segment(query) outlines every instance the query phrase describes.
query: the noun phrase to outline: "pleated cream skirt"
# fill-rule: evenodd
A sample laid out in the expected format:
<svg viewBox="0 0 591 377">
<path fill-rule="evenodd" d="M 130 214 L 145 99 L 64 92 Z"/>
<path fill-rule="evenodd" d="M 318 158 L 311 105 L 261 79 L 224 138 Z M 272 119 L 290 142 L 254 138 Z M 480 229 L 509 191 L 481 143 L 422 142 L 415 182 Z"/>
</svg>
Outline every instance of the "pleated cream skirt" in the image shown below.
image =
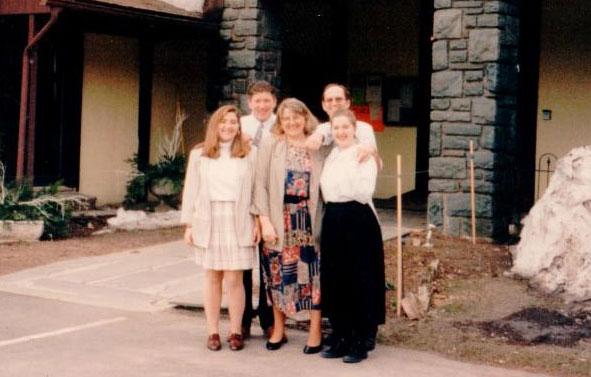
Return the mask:
<svg viewBox="0 0 591 377">
<path fill-rule="evenodd" d="M 202 266 L 206 269 L 217 270 L 246 270 L 254 267 L 256 253 L 254 245 L 250 247 L 242 247 L 238 245 L 235 226 L 234 214 L 235 210 L 235 202 L 211 202 L 211 206 L 212 222 L 209 247 L 207 248 L 196 247 L 195 259 L 197 264 Z"/>
</svg>

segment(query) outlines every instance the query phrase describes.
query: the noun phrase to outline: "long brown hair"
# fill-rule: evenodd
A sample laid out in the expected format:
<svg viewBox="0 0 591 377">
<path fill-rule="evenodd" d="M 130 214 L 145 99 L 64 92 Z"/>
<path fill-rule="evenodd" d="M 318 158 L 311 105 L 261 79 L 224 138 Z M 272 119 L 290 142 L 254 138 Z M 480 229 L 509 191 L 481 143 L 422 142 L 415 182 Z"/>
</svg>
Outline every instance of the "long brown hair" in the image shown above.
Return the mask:
<svg viewBox="0 0 591 377">
<path fill-rule="evenodd" d="M 250 144 L 243 139 L 240 121 L 240 112 L 236 106 L 232 105 L 224 105 L 217 109 L 211 116 L 208 121 L 205 138 L 203 142 L 198 144 L 195 148 L 203 148 L 203 152 L 202 155 L 211 158 L 218 158 L 220 154 L 218 127 L 224 117 L 229 113 L 234 113 L 238 120 L 238 131 L 232 142 L 231 149 L 231 157 L 245 158 L 251 150 Z"/>
<path fill-rule="evenodd" d="M 296 113 L 301 115 L 305 117 L 306 121 L 304 129 L 304 133 L 307 137 L 312 134 L 318 124 L 318 120 L 317 119 L 303 102 L 295 98 L 287 98 L 281 102 L 277 110 L 277 119 L 272 129 L 272 131 L 275 135 L 282 136 L 284 135 L 283 125 L 282 127 L 281 120 L 282 116 L 285 109 L 289 109 Z"/>
</svg>

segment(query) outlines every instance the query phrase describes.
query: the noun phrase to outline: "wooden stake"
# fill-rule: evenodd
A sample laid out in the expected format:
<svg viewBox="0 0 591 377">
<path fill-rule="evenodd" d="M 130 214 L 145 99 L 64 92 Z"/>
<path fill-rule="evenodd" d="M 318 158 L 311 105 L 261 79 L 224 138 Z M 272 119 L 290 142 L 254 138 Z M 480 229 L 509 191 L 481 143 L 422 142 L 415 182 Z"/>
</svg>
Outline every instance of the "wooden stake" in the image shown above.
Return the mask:
<svg viewBox="0 0 591 377">
<path fill-rule="evenodd" d="M 401 180 L 401 176 L 402 172 L 401 167 L 401 156 L 399 153 L 397 156 L 397 254 L 397 316 L 401 318 L 402 299 L 403 277 L 403 270 L 402 265 L 403 261 L 402 252 L 402 203 Z"/>
<path fill-rule="evenodd" d="M 475 190 L 474 169 L 473 140 L 470 140 L 469 148 L 470 154 L 470 184 L 471 206 L 471 220 L 472 240 L 472 244 L 476 244 L 476 217 L 475 210 L 476 212 L 475 205 Z"/>
</svg>

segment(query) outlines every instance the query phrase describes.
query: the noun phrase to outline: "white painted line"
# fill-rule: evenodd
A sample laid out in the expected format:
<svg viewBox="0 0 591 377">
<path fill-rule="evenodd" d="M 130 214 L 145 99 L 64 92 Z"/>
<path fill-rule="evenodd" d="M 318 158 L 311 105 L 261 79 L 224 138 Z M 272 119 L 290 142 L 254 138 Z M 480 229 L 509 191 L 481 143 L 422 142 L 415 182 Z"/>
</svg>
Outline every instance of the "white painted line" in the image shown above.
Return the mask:
<svg viewBox="0 0 591 377">
<path fill-rule="evenodd" d="M 14 344 L 26 342 L 31 340 L 35 340 L 69 333 L 86 329 L 105 325 L 122 321 L 128 319 L 124 317 L 118 317 L 110 319 L 93 322 L 82 325 L 60 329 L 54 331 L 36 334 L 18 338 L 2 341 L 0 341 L 0 347 L 2 347 Z"/>
</svg>

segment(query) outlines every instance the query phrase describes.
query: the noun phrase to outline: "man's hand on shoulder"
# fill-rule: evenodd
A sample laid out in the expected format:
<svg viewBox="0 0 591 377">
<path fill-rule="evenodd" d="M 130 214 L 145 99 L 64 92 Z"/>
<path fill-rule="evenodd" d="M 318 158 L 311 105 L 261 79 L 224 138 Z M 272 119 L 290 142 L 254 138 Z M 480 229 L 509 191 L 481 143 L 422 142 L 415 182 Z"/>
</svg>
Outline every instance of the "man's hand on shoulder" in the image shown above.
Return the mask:
<svg viewBox="0 0 591 377">
<path fill-rule="evenodd" d="M 357 151 L 357 156 L 359 163 L 363 163 L 367 161 L 372 157 L 375 157 L 377 153 L 376 149 L 372 146 L 360 144 Z"/>
<path fill-rule="evenodd" d="M 323 141 L 323 135 L 319 133 L 314 133 L 308 137 L 306 141 L 306 148 L 311 151 L 315 151 L 319 149 L 322 145 Z"/>
</svg>

